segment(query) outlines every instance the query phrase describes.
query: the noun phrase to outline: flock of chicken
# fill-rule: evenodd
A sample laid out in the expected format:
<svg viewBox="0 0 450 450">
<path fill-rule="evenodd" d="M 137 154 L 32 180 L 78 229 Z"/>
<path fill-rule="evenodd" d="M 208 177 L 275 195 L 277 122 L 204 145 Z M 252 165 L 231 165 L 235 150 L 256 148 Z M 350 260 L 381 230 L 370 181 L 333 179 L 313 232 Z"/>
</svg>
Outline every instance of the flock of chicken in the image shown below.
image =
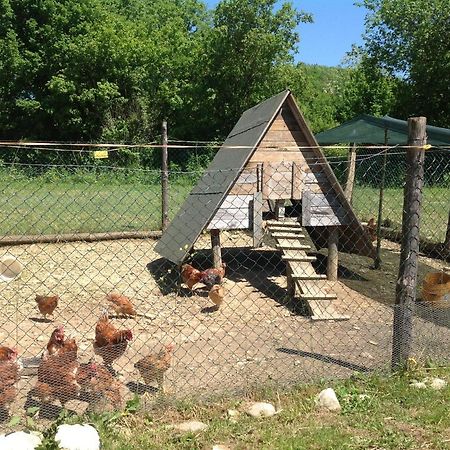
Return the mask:
<svg viewBox="0 0 450 450">
<path fill-rule="evenodd" d="M 208 296 L 214 304 L 217 311 L 223 302 L 225 294 L 225 290 L 222 284 L 225 273 L 226 265 L 224 262 L 220 268 L 211 268 L 204 271 L 200 271 L 189 264 L 182 265 L 181 272 L 182 281 L 192 292 L 195 286 L 200 283 L 204 284 L 209 290 Z"/>
<path fill-rule="evenodd" d="M 112 366 L 113 362 L 125 354 L 129 342 L 134 338 L 131 329 L 117 329 L 110 319 L 106 308 L 96 323 L 93 347 L 94 353 L 102 359 L 102 364 L 95 361 L 94 356 L 87 364 L 78 361 L 78 346 L 74 338 L 66 338 L 63 325 L 55 328 L 39 361 L 36 383 L 29 393 L 31 397 L 38 400 L 43 404 L 50 404 L 57 400 L 64 406 L 69 400 L 78 399 L 93 404 L 103 400 L 118 409 L 122 403 L 122 383 L 115 377 L 116 373 Z M 22 368 L 16 349 L 3 346 L 0 350 L 0 409 L 6 410 L 15 399 L 18 393 L 17 386 Z M 188 264 L 182 266 L 181 275 L 183 282 L 192 291 L 197 284 L 202 283 L 209 289 L 209 296 L 218 310 L 223 301 L 225 292 L 222 284 L 226 266 L 224 262 L 220 269 L 213 268 L 201 271 Z M 134 364 L 147 386 L 156 382 L 159 390 L 164 393 L 164 375 L 171 365 L 174 345 L 169 343 L 158 353 L 145 356 Z M 129 298 L 113 291 L 105 297 L 117 316 L 128 317 L 138 315 Z M 59 303 L 59 296 L 48 296 L 36 295 L 37 306 L 44 319 L 53 314 Z"/>
<path fill-rule="evenodd" d="M 122 383 L 115 377 L 116 373 L 112 367 L 113 362 L 126 353 L 128 344 L 133 338 L 132 330 L 128 329 L 119 330 L 111 321 L 105 308 L 96 324 L 93 348 L 95 354 L 101 357 L 103 364 L 97 363 L 93 357 L 88 363 L 79 363 L 78 358 L 78 346 L 74 338 L 66 338 L 63 325 L 58 326 L 52 333 L 45 350 L 39 361 L 36 383 L 29 393 L 31 397 L 38 400 L 43 404 L 49 404 L 58 399 L 63 407 L 68 400 L 78 399 L 93 404 L 103 400 L 118 409 L 122 403 Z M 21 367 L 17 350 L 7 347 L 0 347 L 0 408 L 5 411 L 16 397 L 18 392 L 16 385 L 20 378 Z M 164 393 L 164 374 L 170 367 L 174 348 L 174 344 L 167 344 L 159 353 L 146 355 L 133 366 L 138 370 L 146 386 L 156 382 L 160 390 Z M 118 316 L 136 316 L 137 314 L 130 300 L 126 296 L 116 293 L 111 293 L 106 298 Z M 45 318 L 53 313 L 58 305 L 59 296 L 44 296 L 36 295 L 36 302 L 39 310 Z"/>
</svg>

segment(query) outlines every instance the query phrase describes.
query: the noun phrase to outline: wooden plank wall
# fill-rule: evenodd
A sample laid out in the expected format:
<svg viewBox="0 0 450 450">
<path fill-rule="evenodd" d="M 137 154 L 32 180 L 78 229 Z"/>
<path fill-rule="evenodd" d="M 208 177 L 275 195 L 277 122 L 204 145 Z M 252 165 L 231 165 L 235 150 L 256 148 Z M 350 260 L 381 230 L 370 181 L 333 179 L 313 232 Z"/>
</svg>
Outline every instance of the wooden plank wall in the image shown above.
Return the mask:
<svg viewBox="0 0 450 450">
<path fill-rule="evenodd" d="M 307 141 L 303 131 L 288 106 L 284 105 L 232 188 L 226 201 L 219 210 L 208 228 L 242 228 L 249 223 L 244 211 L 246 207 L 238 208 L 232 206 L 234 198 L 242 198 L 249 202 L 251 195 L 257 192 L 262 192 L 263 200 L 301 200 L 304 190 L 324 196 L 322 197 L 313 197 L 313 201 L 328 202 L 325 208 L 318 206 L 308 213 L 310 217 L 309 222 L 324 222 L 316 225 L 329 225 L 339 223 L 343 218 L 336 215 L 339 210 L 333 203 L 334 191 L 321 167 Z M 317 221 L 313 218 L 317 214 Z"/>
<path fill-rule="evenodd" d="M 250 226 L 250 217 L 251 213 L 250 209 L 251 205 L 250 204 L 253 200 L 253 194 L 249 195 L 228 195 L 225 199 L 213 218 L 207 227 L 207 229 L 248 229 Z"/>
</svg>

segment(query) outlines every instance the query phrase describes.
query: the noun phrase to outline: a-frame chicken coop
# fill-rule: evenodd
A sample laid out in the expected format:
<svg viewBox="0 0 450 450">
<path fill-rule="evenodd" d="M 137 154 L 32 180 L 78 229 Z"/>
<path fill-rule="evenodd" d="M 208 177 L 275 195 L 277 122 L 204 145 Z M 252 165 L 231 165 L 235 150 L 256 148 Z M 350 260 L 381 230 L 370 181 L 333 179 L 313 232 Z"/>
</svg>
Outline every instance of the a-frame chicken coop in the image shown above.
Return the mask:
<svg viewBox="0 0 450 450">
<path fill-rule="evenodd" d="M 374 252 L 370 237 L 356 217 L 340 185 L 305 121 L 290 91 L 286 90 L 244 112 L 198 183 L 194 188 L 162 236 L 155 249 L 162 256 L 177 264 L 183 261 L 203 230 L 210 229 L 215 263 L 220 263 L 220 229 L 252 229 L 255 248 L 260 245 L 264 229 L 270 233 L 287 264 L 288 289 L 291 294 L 307 302 L 314 320 L 346 319 L 334 310 L 332 300 L 336 298 L 323 284 L 322 275 L 317 275 L 311 263 L 315 258 L 306 254 L 309 247 L 301 240 L 305 237 L 301 227 L 305 228 L 317 249 L 328 247 L 328 279 L 336 279 L 338 250 L 374 258 Z M 264 206 L 270 204 L 275 215 L 272 220 L 263 221 Z M 284 202 L 290 202 L 291 216 L 284 218 Z"/>
</svg>

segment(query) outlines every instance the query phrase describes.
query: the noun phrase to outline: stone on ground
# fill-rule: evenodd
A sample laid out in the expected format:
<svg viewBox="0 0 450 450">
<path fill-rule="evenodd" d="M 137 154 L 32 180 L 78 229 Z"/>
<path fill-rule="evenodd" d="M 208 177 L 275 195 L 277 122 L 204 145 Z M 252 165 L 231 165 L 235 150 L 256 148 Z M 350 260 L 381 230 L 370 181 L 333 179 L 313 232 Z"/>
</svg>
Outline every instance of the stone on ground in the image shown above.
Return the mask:
<svg viewBox="0 0 450 450">
<path fill-rule="evenodd" d="M 317 395 L 316 399 L 316 403 L 318 407 L 332 411 L 337 411 L 341 410 L 341 407 L 334 390 L 332 388 L 328 388 L 323 390 Z"/>
</svg>

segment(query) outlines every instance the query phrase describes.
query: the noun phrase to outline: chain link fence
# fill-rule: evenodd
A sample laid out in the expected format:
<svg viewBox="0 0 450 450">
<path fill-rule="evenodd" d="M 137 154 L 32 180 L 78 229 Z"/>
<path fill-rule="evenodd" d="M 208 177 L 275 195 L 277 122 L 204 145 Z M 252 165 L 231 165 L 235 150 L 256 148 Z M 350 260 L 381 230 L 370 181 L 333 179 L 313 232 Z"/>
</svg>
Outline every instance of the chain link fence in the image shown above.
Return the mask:
<svg viewBox="0 0 450 450">
<path fill-rule="evenodd" d="M 169 397 L 210 396 L 263 384 L 287 385 L 321 378 L 346 377 L 355 372 L 386 371 L 391 365 L 394 307 L 399 267 L 405 161 L 405 151 L 396 147 L 386 153 L 362 148 L 357 153 L 354 189 L 348 204 L 334 178 L 327 173 L 323 161 L 311 158 L 298 165 L 289 161 L 271 162 L 235 170 L 236 181 L 223 203 L 210 205 L 225 174 L 219 170 L 206 173 L 210 184 L 199 193 L 200 165 L 192 163 L 189 171 L 172 164 L 169 174 L 169 236 L 160 240 L 161 214 L 160 171 L 144 167 L 126 167 L 107 160 L 98 165 L 88 158 L 42 165 L 36 162 L 4 161 L 1 166 L 0 235 L 2 266 L 0 325 L 0 404 L 3 420 L 36 407 L 42 417 L 54 417 L 62 407 L 75 411 L 118 409 L 137 394 L 152 406 Z M 450 170 L 448 150 L 431 150 L 426 154 L 420 237 L 426 251 L 419 256 L 417 298 L 413 314 L 412 356 L 419 362 L 447 363 L 450 338 L 450 273 L 445 271 L 449 257 L 448 235 Z M 329 156 L 328 163 L 339 181 L 345 188 L 348 167 L 346 158 Z M 186 257 L 183 268 L 160 255 L 175 253 L 186 235 Z M 178 214 L 191 192 L 197 193 L 194 210 Z M 377 236 L 380 240 L 380 269 L 373 269 Z M 205 226 L 196 218 L 205 216 L 204 210 L 212 211 Z M 171 148 L 168 162 L 180 160 Z M 197 154 L 211 154 L 211 148 L 205 148 Z M 384 194 L 380 210 L 380 189 Z"/>
</svg>

